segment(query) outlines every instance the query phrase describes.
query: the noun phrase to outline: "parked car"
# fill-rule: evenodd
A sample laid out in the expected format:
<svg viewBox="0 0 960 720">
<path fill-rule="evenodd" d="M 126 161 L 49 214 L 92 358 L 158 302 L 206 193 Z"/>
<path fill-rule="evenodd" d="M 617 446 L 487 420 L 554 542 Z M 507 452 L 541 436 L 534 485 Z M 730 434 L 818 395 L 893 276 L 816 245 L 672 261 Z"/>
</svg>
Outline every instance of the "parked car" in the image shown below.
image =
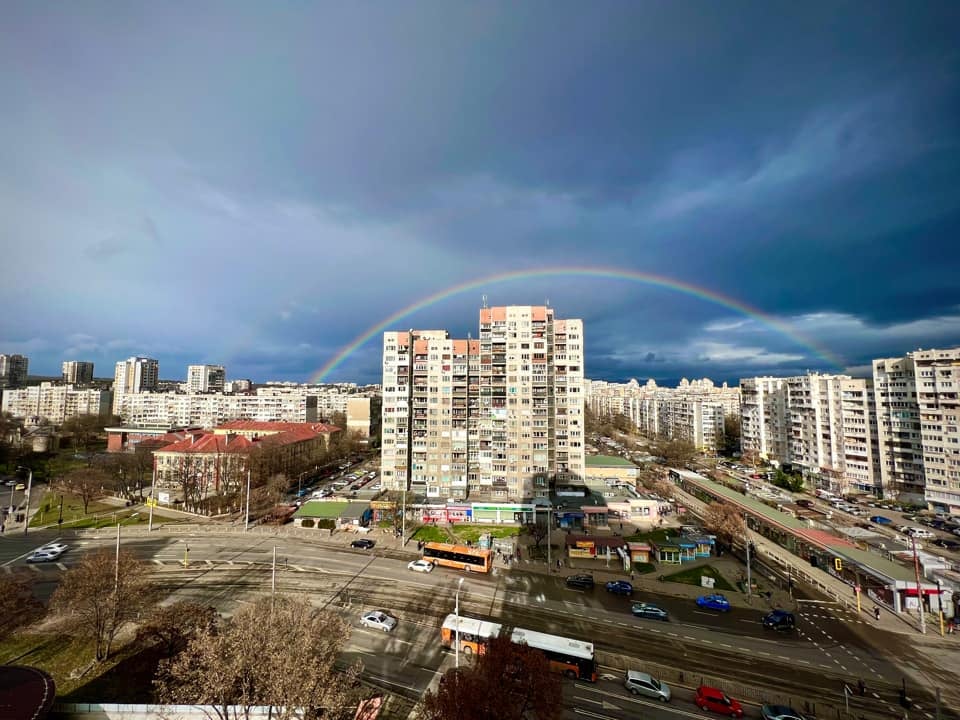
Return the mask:
<svg viewBox="0 0 960 720">
<path fill-rule="evenodd" d="M 593 589 L 595 583 L 592 575 L 586 574 L 578 574 L 578 575 L 567 576 L 565 583 L 569 587 L 580 589 Z"/>
<path fill-rule="evenodd" d="M 870 516 L 870 522 L 881 525 L 889 525 L 893 522 L 891 519 L 885 516 L 880 515 Z"/>
<path fill-rule="evenodd" d="M 709 595 L 699 596 L 696 600 L 697 606 L 707 609 L 715 610 L 723 612 L 730 611 L 731 607 L 729 600 L 723 594 L 711 594 Z"/>
<path fill-rule="evenodd" d="M 719 713 L 734 718 L 742 718 L 744 714 L 743 708 L 739 702 L 729 697 L 719 689 L 701 684 L 697 689 L 694 698 L 694 702 L 701 710 Z"/>
<path fill-rule="evenodd" d="M 358 539 L 351 542 L 351 548 L 372 549 L 375 545 L 375 541 L 368 539 L 364 538 L 362 539 Z"/>
<path fill-rule="evenodd" d="M 627 670 L 624 680 L 624 687 L 635 695 L 642 695 L 654 698 L 663 702 L 668 702 L 671 698 L 671 693 L 670 689 L 666 684 L 659 681 L 648 674 L 639 671 Z"/>
<path fill-rule="evenodd" d="M 799 712 L 788 706 L 763 704 L 761 707 L 761 715 L 764 720 L 807 720 Z"/>
<path fill-rule="evenodd" d="M 776 609 L 763 616 L 762 623 L 765 628 L 788 632 L 793 630 L 796 625 L 795 616 L 791 613 L 780 609 Z"/>
<path fill-rule="evenodd" d="M 606 582 L 606 588 L 607 592 L 619 595 L 631 596 L 633 592 L 633 587 L 631 582 L 620 580 Z"/>
<path fill-rule="evenodd" d="M 431 572 L 434 568 L 433 563 L 424 559 L 420 559 L 409 562 L 407 566 L 408 570 L 420 572 Z"/>
<path fill-rule="evenodd" d="M 17 483 L 14 489 L 17 491 L 23 491 L 27 488 L 26 487 L 23 483 Z"/>
<path fill-rule="evenodd" d="M 654 604 L 639 602 L 634 602 L 631 606 L 631 612 L 634 616 L 649 619 L 654 619 L 664 621 L 668 621 L 669 619 L 667 611 Z"/>
<path fill-rule="evenodd" d="M 365 613 L 361 618 L 361 625 L 364 627 L 383 630 L 385 632 L 390 632 L 397 626 L 397 619 L 391 616 L 384 611 L 380 610 Z"/>
</svg>

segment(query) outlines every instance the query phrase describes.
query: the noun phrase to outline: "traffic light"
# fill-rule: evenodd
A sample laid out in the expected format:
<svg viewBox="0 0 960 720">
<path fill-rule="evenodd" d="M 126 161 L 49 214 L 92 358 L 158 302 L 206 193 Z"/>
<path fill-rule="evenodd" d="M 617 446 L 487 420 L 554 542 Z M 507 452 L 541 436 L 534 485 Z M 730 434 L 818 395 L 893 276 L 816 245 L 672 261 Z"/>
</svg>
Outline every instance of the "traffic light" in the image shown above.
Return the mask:
<svg viewBox="0 0 960 720">
<path fill-rule="evenodd" d="M 835 558 L 834 561 L 834 565 L 837 572 L 842 572 L 843 568 L 843 563 L 841 558 Z"/>
</svg>

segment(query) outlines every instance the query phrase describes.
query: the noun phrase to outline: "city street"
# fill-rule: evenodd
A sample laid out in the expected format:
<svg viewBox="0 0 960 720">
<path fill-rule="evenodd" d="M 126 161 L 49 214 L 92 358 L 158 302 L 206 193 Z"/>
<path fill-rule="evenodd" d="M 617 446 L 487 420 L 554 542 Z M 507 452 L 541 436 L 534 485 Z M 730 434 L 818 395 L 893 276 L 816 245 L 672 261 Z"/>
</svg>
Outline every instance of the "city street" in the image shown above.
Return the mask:
<svg viewBox="0 0 960 720">
<path fill-rule="evenodd" d="M 892 640 L 885 632 L 868 635 L 859 620 L 826 603 L 800 602 L 797 634 L 786 636 L 764 629 L 759 621 L 765 608 L 735 608 L 727 614 L 703 611 L 688 599 L 646 592 L 633 598 L 656 603 L 670 612 L 671 622 L 636 619 L 629 613 L 630 599 L 606 593 L 601 586 L 587 593 L 568 589 L 559 577 L 517 569 L 508 571 L 498 568 L 490 576 L 466 575 L 459 603 L 464 614 L 594 642 L 602 674 L 618 679 L 627 668 L 649 671 L 672 685 L 691 688 L 701 681 L 717 685 L 742 701 L 812 702 L 843 706 L 843 684 L 854 687 L 860 678 L 872 689 L 868 697 L 849 699 L 868 713 L 885 712 L 894 704 L 902 674 L 893 656 L 879 649 Z M 138 533 L 122 539 L 123 547 L 156 567 L 155 580 L 174 597 L 213 604 L 225 616 L 254 595 L 270 592 L 274 546 L 277 554 L 276 591 L 310 596 L 313 603 L 343 612 L 356 628 L 343 660 L 362 659 L 368 679 L 385 688 L 412 697 L 431 686 L 452 663 L 452 656 L 440 647 L 438 625 L 452 609 L 460 573 L 442 568 L 422 575 L 405 569 L 412 554 L 384 548 L 362 551 L 292 538 L 250 534 L 176 536 Z M 571 712 L 587 717 L 632 717 L 637 704 L 611 681 L 565 690 Z M 101 547 L 112 548 L 114 540 L 107 535 L 67 541 L 71 549 L 56 563 L 28 566 L 37 576 L 40 594 L 50 595 L 62 571 L 77 563 L 85 550 Z M 57 537 L 50 533 L 32 533 L 27 537 L 10 537 L 0 544 L 0 568 L 6 571 L 25 564 L 23 558 L 36 547 Z M 358 617 L 370 609 L 383 609 L 399 618 L 399 627 L 391 634 L 359 628 Z M 933 708 L 928 698 L 922 709 Z M 655 709 L 676 714 L 672 708 Z"/>
</svg>

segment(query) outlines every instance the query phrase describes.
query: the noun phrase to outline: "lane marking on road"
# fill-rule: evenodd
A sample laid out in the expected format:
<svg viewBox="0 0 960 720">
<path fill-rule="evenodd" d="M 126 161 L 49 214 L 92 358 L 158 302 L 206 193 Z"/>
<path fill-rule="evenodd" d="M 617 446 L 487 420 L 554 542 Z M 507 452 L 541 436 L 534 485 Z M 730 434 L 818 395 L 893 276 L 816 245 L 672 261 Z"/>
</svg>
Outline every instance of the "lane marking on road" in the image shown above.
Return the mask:
<svg viewBox="0 0 960 720">
<path fill-rule="evenodd" d="M 725 643 L 719 643 L 721 647 L 732 649 L 733 647 L 732 645 Z"/>
<path fill-rule="evenodd" d="M 573 712 L 577 714 L 595 718 L 598 720 L 615 720 L 613 717 L 606 715 L 599 714 L 585 709 L 579 708 L 574 708 Z"/>
<path fill-rule="evenodd" d="M 61 571 L 67 571 L 67 566 L 60 562 L 57 562 L 56 565 Z"/>
</svg>

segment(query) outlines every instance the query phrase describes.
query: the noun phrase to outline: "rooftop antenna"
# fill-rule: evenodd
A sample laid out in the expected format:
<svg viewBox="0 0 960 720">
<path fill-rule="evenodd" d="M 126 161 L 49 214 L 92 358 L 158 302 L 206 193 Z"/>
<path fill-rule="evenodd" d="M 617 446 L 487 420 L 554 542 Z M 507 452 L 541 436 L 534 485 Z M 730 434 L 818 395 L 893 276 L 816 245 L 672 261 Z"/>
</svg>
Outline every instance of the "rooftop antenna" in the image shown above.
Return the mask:
<svg viewBox="0 0 960 720">
<path fill-rule="evenodd" d="M 486 294 L 482 294 L 482 307 L 483 309 L 487 309 L 488 305 L 488 298 Z"/>
</svg>

